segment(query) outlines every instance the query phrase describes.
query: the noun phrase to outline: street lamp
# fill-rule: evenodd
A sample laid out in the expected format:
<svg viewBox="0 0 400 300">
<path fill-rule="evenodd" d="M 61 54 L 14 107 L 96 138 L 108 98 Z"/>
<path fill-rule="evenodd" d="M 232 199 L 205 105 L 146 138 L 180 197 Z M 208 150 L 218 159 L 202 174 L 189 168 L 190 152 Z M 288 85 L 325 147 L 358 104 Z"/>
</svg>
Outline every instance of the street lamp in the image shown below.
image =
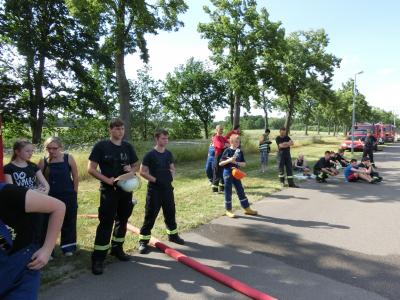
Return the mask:
<svg viewBox="0 0 400 300">
<path fill-rule="evenodd" d="M 357 91 L 356 88 L 356 81 L 357 75 L 362 74 L 363 72 L 362 70 L 354 75 L 353 93 L 352 114 L 352 135 L 351 152 L 353 158 L 354 150 L 354 138 L 355 120 L 355 100 Z"/>
</svg>

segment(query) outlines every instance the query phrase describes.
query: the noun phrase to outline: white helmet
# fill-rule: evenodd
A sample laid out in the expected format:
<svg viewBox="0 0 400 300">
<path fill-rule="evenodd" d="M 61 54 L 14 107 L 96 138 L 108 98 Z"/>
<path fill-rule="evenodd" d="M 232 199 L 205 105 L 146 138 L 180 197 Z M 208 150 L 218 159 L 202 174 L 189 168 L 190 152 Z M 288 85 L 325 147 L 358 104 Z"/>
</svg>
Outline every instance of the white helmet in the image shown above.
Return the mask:
<svg viewBox="0 0 400 300">
<path fill-rule="evenodd" d="M 141 185 L 140 177 L 134 176 L 133 177 L 125 180 L 118 180 L 117 185 L 119 187 L 126 192 L 133 192 L 139 189 Z"/>
</svg>

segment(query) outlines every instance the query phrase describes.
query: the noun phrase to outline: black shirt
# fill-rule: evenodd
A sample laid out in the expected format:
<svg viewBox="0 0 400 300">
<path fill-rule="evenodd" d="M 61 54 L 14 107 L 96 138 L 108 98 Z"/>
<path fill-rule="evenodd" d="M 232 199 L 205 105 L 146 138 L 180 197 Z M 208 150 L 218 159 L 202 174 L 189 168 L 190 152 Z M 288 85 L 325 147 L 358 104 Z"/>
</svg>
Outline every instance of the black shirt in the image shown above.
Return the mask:
<svg viewBox="0 0 400 300">
<path fill-rule="evenodd" d="M 138 158 L 134 149 L 132 145 L 125 141 L 122 141 L 121 145 L 116 145 L 109 140 L 104 140 L 95 144 L 89 157 L 89 160 L 98 163 L 101 173 L 105 176 L 110 178 L 113 177 L 117 177 L 125 173 L 126 173 L 123 169 L 124 166 L 133 164 L 137 162 Z"/>
<path fill-rule="evenodd" d="M 225 149 L 221 157 L 221 161 L 227 160 L 228 159 L 236 155 L 236 162 L 245 162 L 243 151 L 240 149 L 239 148 L 234 150 L 235 149 L 228 148 L 226 149 Z M 223 168 L 231 170 L 233 167 L 237 167 L 235 164 L 231 163 L 224 165 Z M 238 150 L 240 151 L 237 151 Z"/>
<path fill-rule="evenodd" d="M 37 188 L 37 178 L 36 174 L 39 169 L 37 165 L 30 162 L 29 161 L 27 166 L 22 168 L 17 166 L 12 163 L 10 163 L 4 166 L 4 173 L 10 175 L 12 178 L 13 184 L 30 189 L 34 189 Z"/>
<path fill-rule="evenodd" d="M 280 148 L 279 145 L 280 144 L 282 143 L 291 141 L 291 138 L 288 136 L 280 137 L 282 136 L 277 136 L 276 139 L 276 143 L 278 146 L 279 151 L 281 155 L 284 154 L 290 154 L 290 147 L 284 148 Z"/>
<path fill-rule="evenodd" d="M 364 146 L 366 149 L 370 149 L 374 147 L 374 145 L 377 141 L 375 137 L 371 135 L 371 136 L 367 137 L 369 136 L 366 137 L 364 142 Z"/>
<path fill-rule="evenodd" d="M 173 164 L 173 156 L 171 152 L 167 150 L 163 152 L 159 152 L 155 148 L 146 153 L 141 164 L 149 168 L 149 172 L 151 176 L 155 177 L 157 182 L 166 184 L 170 184 L 173 180 L 171 171 L 170 170 L 170 165 Z M 152 186 L 155 184 L 149 181 L 149 185 Z"/>
<path fill-rule="evenodd" d="M 315 171 L 319 171 L 323 168 L 329 168 L 331 167 L 331 163 L 330 160 L 326 160 L 325 157 L 323 157 L 314 165 L 314 169 Z"/>
<path fill-rule="evenodd" d="M 26 188 L 16 186 L 7 184 L 0 191 L 0 218 L 5 225 L 9 228 L 13 237 L 13 246 L 10 254 L 15 252 L 29 245 L 33 242 L 34 235 L 31 224 L 30 214 L 25 212 L 25 197 L 27 192 Z"/>
</svg>

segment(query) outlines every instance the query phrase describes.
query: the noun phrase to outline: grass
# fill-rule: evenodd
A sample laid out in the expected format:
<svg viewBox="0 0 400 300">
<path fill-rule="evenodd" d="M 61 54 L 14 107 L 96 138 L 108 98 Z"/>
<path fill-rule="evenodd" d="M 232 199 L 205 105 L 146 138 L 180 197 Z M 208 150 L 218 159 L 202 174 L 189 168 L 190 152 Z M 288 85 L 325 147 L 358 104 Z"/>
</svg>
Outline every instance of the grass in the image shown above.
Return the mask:
<svg viewBox="0 0 400 300">
<path fill-rule="evenodd" d="M 187 231 L 206 223 L 224 214 L 224 196 L 212 194 L 205 176 L 204 165 L 204 160 L 189 161 L 177 163 L 177 175 L 174 181 L 178 228 L 180 232 Z M 96 228 L 98 223 L 97 219 L 90 219 L 78 218 L 78 238 L 79 250 L 76 256 L 69 258 L 62 257 L 58 248 L 56 254 L 57 258 L 45 268 L 42 278 L 43 288 L 62 279 L 74 277 L 84 271 L 88 272 L 90 265 L 90 254 L 92 250 Z M 248 164 L 245 170 L 248 175 L 243 181 L 249 201 L 253 203 L 280 189 L 276 168 L 275 153 L 271 154 L 268 172 L 263 174 L 259 170 L 259 157 L 257 153 L 244 153 Z M 325 137 L 304 140 L 296 143 L 292 150 L 293 158 L 300 153 L 304 153 L 310 165 L 323 155 L 324 150 L 336 149 L 341 138 Z M 90 179 L 80 182 L 79 201 L 79 214 L 96 214 L 99 201 L 98 182 Z M 144 217 L 144 209 L 146 188 L 143 180 L 143 187 L 134 195 L 138 202 L 129 221 L 133 225 L 141 227 Z M 161 239 L 166 239 L 165 227 L 161 212 L 151 234 Z M 138 242 L 137 236 L 128 233 L 124 248 L 134 255 Z M 78 165 L 87 164 L 87 153 L 73 153 L 79 161 Z M 241 208 L 235 194 L 233 200 L 233 209 Z M 107 261 L 114 260 L 110 256 Z M 82 179 L 87 177 L 82 174 Z"/>
</svg>

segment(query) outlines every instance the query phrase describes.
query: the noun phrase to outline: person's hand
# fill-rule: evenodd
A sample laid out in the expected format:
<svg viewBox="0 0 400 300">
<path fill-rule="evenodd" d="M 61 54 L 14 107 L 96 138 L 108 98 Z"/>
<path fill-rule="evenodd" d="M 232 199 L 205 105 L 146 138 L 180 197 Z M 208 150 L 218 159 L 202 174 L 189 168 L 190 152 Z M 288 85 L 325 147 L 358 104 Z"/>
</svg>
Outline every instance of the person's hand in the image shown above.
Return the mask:
<svg viewBox="0 0 400 300">
<path fill-rule="evenodd" d="M 128 173 L 132 171 L 132 169 L 131 165 L 125 165 L 124 167 L 123 165 L 123 170 Z"/>
<path fill-rule="evenodd" d="M 176 171 L 172 169 L 170 169 L 170 170 L 172 177 L 175 177 L 176 173 Z"/>
<path fill-rule="evenodd" d="M 234 156 L 230 158 L 230 162 L 232 163 L 236 163 L 236 157 Z"/>
<path fill-rule="evenodd" d="M 52 250 L 50 249 L 46 249 L 42 247 L 33 254 L 31 258 L 31 262 L 27 265 L 28 268 L 34 270 L 38 270 L 42 268 L 48 263 Z"/>
<path fill-rule="evenodd" d="M 108 178 L 106 182 L 108 185 L 113 186 L 115 182 L 115 178 L 113 177 L 109 178 Z"/>
</svg>

